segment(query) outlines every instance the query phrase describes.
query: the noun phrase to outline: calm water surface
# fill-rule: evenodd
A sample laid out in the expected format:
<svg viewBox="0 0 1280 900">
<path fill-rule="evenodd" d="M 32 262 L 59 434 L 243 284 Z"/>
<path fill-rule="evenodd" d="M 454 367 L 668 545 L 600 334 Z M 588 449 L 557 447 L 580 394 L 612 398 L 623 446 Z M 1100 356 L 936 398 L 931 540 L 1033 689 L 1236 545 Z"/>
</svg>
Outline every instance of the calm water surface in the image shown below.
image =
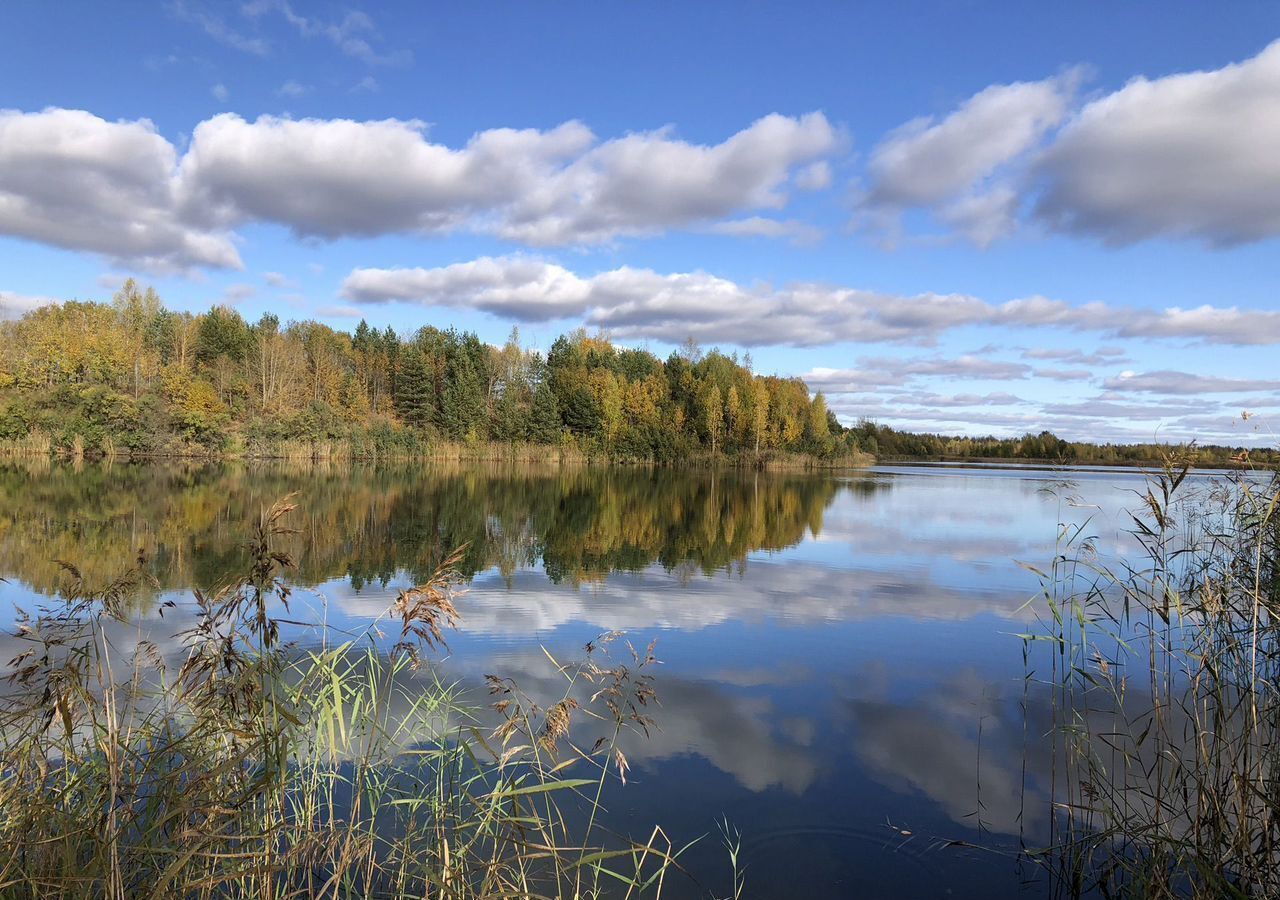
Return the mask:
<svg viewBox="0 0 1280 900">
<path fill-rule="evenodd" d="M 358 629 L 453 547 L 468 544 L 463 619 L 443 665 L 450 677 L 475 686 L 489 672 L 515 677 L 532 693 L 556 697 L 556 678 L 542 650 L 570 659 L 601 631 L 624 630 L 637 645 L 657 638 L 659 731 L 629 744 L 632 782 L 608 798 L 610 828 L 638 834 L 658 822 L 678 841 L 715 832 L 724 818 L 742 831 L 749 897 L 1042 897 L 1048 888 L 1014 851 L 1044 841 L 1051 764 L 1038 739 L 1049 727 L 1042 693 L 1025 687 L 1022 642 L 1038 580 L 1017 561 L 1042 565 L 1053 555 L 1059 522 L 1085 522 L 1106 555 L 1129 553 L 1124 512 L 1143 476 L 1130 471 L 885 466 L 839 477 L 598 469 L 540 470 L 482 467 L 259 469 L 8 465 L 0 474 L 0 621 L 56 592 L 58 558 L 74 561 L 91 580 L 116 574 L 144 546 L 165 597 L 181 601 L 192 587 L 211 587 L 238 569 L 246 526 L 265 502 L 297 490 L 298 608 L 338 629 Z M 713 837 L 692 848 L 684 863 L 723 895 L 727 864 Z M 984 845 L 982 851 L 945 845 L 952 840 Z M 1046 493 L 1065 477 L 1073 487 Z"/>
</svg>

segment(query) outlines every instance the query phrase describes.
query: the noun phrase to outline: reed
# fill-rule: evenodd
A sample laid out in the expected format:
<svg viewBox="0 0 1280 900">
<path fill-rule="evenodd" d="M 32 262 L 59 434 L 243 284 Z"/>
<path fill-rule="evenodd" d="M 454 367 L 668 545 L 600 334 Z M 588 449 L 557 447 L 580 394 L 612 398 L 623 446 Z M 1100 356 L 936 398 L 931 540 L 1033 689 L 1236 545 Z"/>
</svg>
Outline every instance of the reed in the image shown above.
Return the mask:
<svg viewBox="0 0 1280 900">
<path fill-rule="evenodd" d="M 9 457 L 26 458 L 31 457 L 50 458 L 53 453 L 53 441 L 48 433 L 40 429 L 34 429 L 22 438 L 0 441 L 0 457 Z"/>
<path fill-rule="evenodd" d="M 1189 462 L 1171 457 L 1139 493 L 1131 530 L 1142 550 L 1138 560 L 1123 564 L 1103 560 L 1088 524 L 1062 527 L 1059 550 L 1050 568 L 1042 570 L 1041 629 L 1025 636 L 1028 660 L 1047 663 L 1054 722 L 1054 813 L 1050 844 L 1031 853 L 1052 872 L 1057 893 L 1065 896 L 1146 897 L 1280 897 L 1280 494 L 1280 479 L 1249 474 L 1205 482 L 1188 479 Z"/>
<path fill-rule="evenodd" d="M 0 706 L 0 894 L 6 897 L 459 898 L 658 896 L 677 869 L 675 848 L 659 827 L 638 842 L 608 836 L 597 820 L 607 785 L 627 778 L 621 735 L 651 728 L 653 647 L 613 666 L 602 658 L 616 634 L 590 644 L 579 662 L 550 661 L 565 683 L 561 695 L 536 703 L 511 679 L 488 677 L 494 707 L 486 715 L 436 674 L 429 658 L 458 617 L 461 550 L 445 560 L 425 583 L 401 592 L 383 618 L 340 642 L 320 625 L 310 647 L 284 640 L 294 603 L 288 579 L 294 561 L 280 549 L 294 506 L 286 499 L 262 513 L 249 545 L 251 563 L 243 575 L 215 592 L 193 592 L 193 610 L 166 600 L 160 614 L 191 619 L 167 650 L 137 598 L 149 595 L 146 559 L 140 557 L 122 576 L 95 588 L 68 562 L 61 598 L 18 622 L 20 644 Z M 584 718 L 595 724 L 599 739 L 589 748 L 575 738 Z"/>
</svg>

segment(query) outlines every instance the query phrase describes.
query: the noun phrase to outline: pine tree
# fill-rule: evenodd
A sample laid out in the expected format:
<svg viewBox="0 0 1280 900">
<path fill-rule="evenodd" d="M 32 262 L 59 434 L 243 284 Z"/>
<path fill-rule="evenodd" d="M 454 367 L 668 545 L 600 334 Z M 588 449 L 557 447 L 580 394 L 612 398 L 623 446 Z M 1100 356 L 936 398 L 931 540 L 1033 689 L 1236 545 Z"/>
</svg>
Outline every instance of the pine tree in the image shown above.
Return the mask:
<svg viewBox="0 0 1280 900">
<path fill-rule="evenodd" d="M 518 390 L 509 387 L 505 389 L 495 406 L 491 424 L 491 436 L 498 441 L 516 442 L 526 440 L 528 428 L 528 411 L 520 401 Z"/>
<path fill-rule="evenodd" d="M 396 380 L 394 400 L 397 413 L 405 423 L 415 427 L 425 427 L 433 417 L 432 388 L 428 372 L 421 353 L 416 351 L 411 351 L 403 355 Z"/>
<path fill-rule="evenodd" d="M 535 390 L 529 425 L 529 439 L 535 443 L 551 444 L 558 443 L 562 432 L 562 424 L 557 399 L 548 382 L 544 379 Z"/>
</svg>

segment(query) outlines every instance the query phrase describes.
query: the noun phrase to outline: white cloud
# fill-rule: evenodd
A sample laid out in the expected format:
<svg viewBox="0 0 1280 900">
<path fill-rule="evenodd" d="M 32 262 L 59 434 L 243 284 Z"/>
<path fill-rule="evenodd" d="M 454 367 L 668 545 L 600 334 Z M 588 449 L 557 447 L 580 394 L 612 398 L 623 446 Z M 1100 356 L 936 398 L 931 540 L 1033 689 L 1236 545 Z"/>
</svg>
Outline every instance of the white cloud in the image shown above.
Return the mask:
<svg viewBox="0 0 1280 900">
<path fill-rule="evenodd" d="M 783 220 L 754 216 L 749 218 L 722 221 L 709 226 L 707 230 L 714 233 L 740 237 L 761 237 L 777 239 L 786 238 L 796 243 L 812 243 L 822 238 L 821 229 L 795 219 Z"/>
<path fill-rule="evenodd" d="M 877 357 L 859 359 L 857 368 L 848 369 L 814 368 L 800 376 L 811 389 L 835 395 L 901 386 L 923 378 L 936 378 L 1004 381 L 1026 379 L 1031 369 L 1025 364 L 988 359 L 971 355 L 962 355 L 954 358 L 941 357 L 904 359 Z M 1021 402 L 1013 395 L 1002 393 L 979 397 L 975 395 L 953 395 L 945 403 L 938 394 L 927 394 L 930 404 L 949 405 L 981 405 L 999 402 Z M 925 395 L 918 394 L 898 394 L 899 399 L 908 399 L 913 403 L 920 403 Z"/>
<path fill-rule="evenodd" d="M 1035 377 L 1059 381 L 1086 381 L 1093 377 L 1092 371 L 1085 369 L 1063 369 L 1048 367 L 1035 369 L 1033 373 Z"/>
<path fill-rule="evenodd" d="M 1154 238 L 1195 239 L 1212 246 L 1229 246 L 1280 236 L 1280 103 L 1280 41 L 1275 41 L 1253 58 L 1217 69 L 1133 80 L 1121 88 L 1076 107 L 1079 69 L 1039 82 L 989 86 L 940 121 L 930 117 L 913 120 L 886 137 L 872 150 L 861 207 L 864 224 L 896 238 L 904 209 L 927 209 L 936 220 L 982 246 L 1014 232 L 1030 206 L 1036 221 L 1054 231 L 1096 237 L 1113 246 Z"/>
<path fill-rule="evenodd" d="M 221 83 L 216 83 L 211 89 L 212 96 L 221 103 L 225 103 L 229 99 L 230 93 L 226 86 Z"/>
<path fill-rule="evenodd" d="M 1158 313 L 1135 313 L 1129 322 L 1119 324 L 1114 331 L 1119 336 L 1186 338 L 1214 343 L 1245 345 L 1265 345 L 1280 343 L 1280 311 L 1241 309 L 1237 307 L 1215 307 L 1206 304 L 1192 309 L 1173 307 Z"/>
<path fill-rule="evenodd" d="M 1123 362 L 1126 354 L 1123 348 L 1115 347 L 1101 347 L 1092 353 L 1077 349 L 1034 348 L 1023 350 L 1022 358 L 1078 365 L 1102 365 Z"/>
<path fill-rule="evenodd" d="M 908 403 L 924 406 L 968 408 L 978 406 L 1001 406 L 1022 405 L 1029 402 L 1016 395 L 1006 392 L 990 392 L 983 394 L 964 393 L 960 394 L 941 394 L 929 392 L 912 392 L 895 395 L 893 399 L 895 403 Z"/>
<path fill-rule="evenodd" d="M 1043 413 L 1053 416 L 1100 418 L 1116 420 L 1136 420 L 1140 421 L 1161 420 L 1194 414 L 1200 414 L 1212 411 L 1216 405 L 1197 401 L 1161 402 L 1120 402 L 1099 397 L 1084 401 L 1069 403 L 1049 403 L 1042 407 Z"/>
<path fill-rule="evenodd" d="M 0 110 L 0 233 L 74 250 L 92 251 L 113 260 L 162 271 L 198 266 L 240 268 L 241 262 L 231 238 L 218 229 L 188 225 L 178 218 L 174 182 L 177 160 L 175 148 L 146 120 L 109 122 L 82 110 L 51 109 L 36 113 Z"/>
<path fill-rule="evenodd" d="M 1280 235 L 1280 41 L 1276 41 L 1250 60 L 1215 70 L 1178 74 L 1156 79 L 1136 78 L 1120 90 L 1089 103 L 1065 126 L 1036 168 L 1044 190 L 1035 207 L 1039 216 L 1057 230 L 1098 236 L 1111 244 L 1125 244 L 1153 237 L 1194 238 L 1212 245 L 1232 245 Z"/>
<path fill-rule="evenodd" d="M 795 184 L 798 189 L 808 191 L 816 191 L 825 189 L 831 186 L 833 177 L 830 165 L 826 160 L 819 160 L 800 170 L 795 179 Z"/>
<path fill-rule="evenodd" d="M 0 320 L 11 320 L 20 318 L 27 313 L 42 306 L 57 304 L 63 302 L 59 299 L 43 296 L 38 296 L 19 294 L 13 292 L 0 290 Z"/>
<path fill-rule="evenodd" d="M 223 296 L 225 302 L 234 305 L 252 297 L 257 293 L 257 289 L 254 285 L 247 283 L 235 283 L 228 286 L 225 290 Z"/>
<path fill-rule="evenodd" d="M 502 259 L 485 258 L 435 269 L 356 269 L 343 281 L 342 295 L 360 302 L 378 302 L 384 300 L 413 301 L 435 306 L 475 309 L 524 321 L 542 321 L 580 314 L 589 300 L 591 285 L 560 266 L 518 257 Z"/>
<path fill-rule="evenodd" d="M 0 232 L 73 249 L 93 251 L 140 268 L 241 267 L 230 229 L 256 222 L 279 224 L 302 236 L 325 238 L 395 234 L 436 235 L 462 229 L 535 245 L 599 243 L 682 228 L 718 228 L 724 232 L 811 239 L 816 232 L 799 221 L 740 216 L 745 212 L 785 208 L 793 174 L 819 161 L 839 143 L 836 131 L 819 112 L 799 117 L 768 115 L 718 144 L 702 145 L 679 140 L 667 129 L 600 141 L 582 122 L 570 121 L 548 130 L 495 128 L 477 133 L 459 149 L 430 141 L 423 122 L 301 119 L 264 116 L 251 122 L 227 112 L 198 123 L 183 155 L 146 120 L 109 122 L 82 110 L 49 109 L 39 113 L 0 110 Z"/>
<path fill-rule="evenodd" d="M 403 65 L 412 61 L 412 53 L 406 49 L 380 53 L 371 42 L 378 37 L 378 30 L 370 16 L 362 11 L 348 9 L 340 21 L 327 21 L 302 15 L 296 12 L 288 0 L 252 0 L 242 6 L 242 13 L 254 19 L 272 12 L 277 13 L 302 36 L 309 38 L 320 37 L 328 40 L 345 55 L 371 65 Z"/>
<path fill-rule="evenodd" d="M 976 94 L 940 122 L 931 117 L 916 118 L 889 135 L 873 149 L 868 166 L 869 185 L 863 204 L 881 224 L 892 223 L 901 211 L 911 208 L 926 208 L 982 246 L 1011 232 L 1020 202 L 1016 190 L 994 178 L 1008 165 L 1025 157 L 1055 127 L 1067 117 L 1079 77 L 1078 71 L 1037 82 L 991 86 Z"/>
<path fill-rule="evenodd" d="M 297 98 L 307 93 L 310 89 L 310 87 L 295 80 L 290 79 L 285 82 L 276 90 L 276 94 L 283 97 Z"/>
<path fill-rule="evenodd" d="M 364 304 L 395 300 L 444 307 L 473 308 L 527 322 L 577 317 L 620 338 L 679 343 L 689 337 L 708 344 L 816 346 L 841 342 L 896 342 L 928 345 L 950 330 L 965 327 L 1049 328 L 1122 337 L 1177 338 L 1214 344 L 1259 345 L 1280 343 L 1280 312 L 1226 308 L 1145 310 L 1094 303 L 1075 305 L 1036 296 L 996 304 L 969 295 L 928 293 L 909 296 L 802 282 L 777 288 L 767 285 L 744 285 L 704 272 L 662 274 L 650 270 L 625 267 L 583 277 L 555 263 L 524 257 L 486 258 L 435 269 L 356 269 L 343 281 L 343 296 Z M 1005 363 L 1025 375 L 1032 372 L 1027 364 Z M 1042 370 L 1046 377 L 1064 377 L 1062 371 Z"/>
<path fill-rule="evenodd" d="M 281 289 L 294 289 L 298 286 L 296 281 L 279 272 L 269 271 L 262 274 L 263 281 L 271 287 Z"/>
<path fill-rule="evenodd" d="M 837 144 L 838 134 L 821 113 L 812 113 L 796 118 L 770 114 L 716 146 L 696 145 L 673 138 L 671 129 L 633 134 L 596 145 L 566 166 L 544 173 L 537 186 L 512 203 L 495 231 L 502 236 L 536 246 L 605 241 L 621 235 L 655 233 L 671 226 L 718 220 L 744 209 L 783 209 L 788 199 L 783 189 L 792 168 L 830 153 Z"/>
<path fill-rule="evenodd" d="M 1030 368 L 1023 364 L 990 359 L 971 355 L 962 355 L 955 358 L 942 358 L 903 360 L 879 358 L 862 360 L 863 367 L 878 368 L 887 371 L 896 371 L 908 376 L 919 376 L 992 380 L 1019 380 L 1027 378 Z"/>
<path fill-rule="evenodd" d="M 167 6 L 170 12 L 180 19 L 193 23 L 199 27 L 212 39 L 222 44 L 253 55 L 264 57 L 270 53 L 269 44 L 262 38 L 246 36 L 231 26 L 218 14 L 208 9 L 198 0 L 170 0 Z"/>
<path fill-rule="evenodd" d="M 1163 370 L 1143 373 L 1125 372 L 1116 377 L 1105 380 L 1103 385 L 1107 390 L 1123 392 L 1141 392 L 1177 395 L 1194 394 L 1268 392 L 1280 391 L 1280 380 L 1260 379 L 1244 379 L 1214 376 L 1207 376 L 1171 370 Z"/>
<path fill-rule="evenodd" d="M 265 221 L 286 225 L 299 234 L 330 238 L 400 232 L 443 233 L 463 226 L 534 245 L 592 243 L 715 221 L 744 209 L 781 208 L 787 200 L 782 188 L 793 167 L 828 151 L 835 142 L 835 130 L 817 113 L 797 119 L 771 115 L 715 146 L 692 145 L 673 138 L 665 131 L 631 135 L 600 143 L 585 125 L 571 121 L 548 131 L 495 129 L 478 133 L 461 150 L 428 141 L 423 123 L 414 121 L 291 120 L 266 115 L 252 122 L 227 113 L 199 123 L 182 166 L 182 182 L 189 212 L 219 224 Z"/>
<path fill-rule="evenodd" d="M 327 305 L 318 308 L 315 313 L 322 317 L 347 318 L 358 318 L 362 316 L 361 312 L 358 308 L 347 305 Z"/>
</svg>

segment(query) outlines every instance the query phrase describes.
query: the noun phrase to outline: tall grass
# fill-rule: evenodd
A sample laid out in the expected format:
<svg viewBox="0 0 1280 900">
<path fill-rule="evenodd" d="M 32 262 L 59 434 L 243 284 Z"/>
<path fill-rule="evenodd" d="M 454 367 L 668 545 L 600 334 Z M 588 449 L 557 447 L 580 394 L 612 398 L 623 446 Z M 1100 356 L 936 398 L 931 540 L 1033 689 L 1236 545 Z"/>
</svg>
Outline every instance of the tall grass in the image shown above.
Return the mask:
<svg viewBox="0 0 1280 900">
<path fill-rule="evenodd" d="M 53 440 L 47 432 L 39 429 L 34 429 L 25 436 L 20 438 L 0 441 L 0 458 L 11 457 L 25 458 L 30 457 L 49 458 L 53 452 Z"/>
<path fill-rule="evenodd" d="M 335 643 L 327 630 L 308 647 L 287 642 L 282 630 L 297 626 L 287 576 L 294 562 L 279 549 L 293 505 L 283 500 L 264 512 L 253 531 L 248 572 L 214 593 L 195 592 L 193 611 L 168 600 L 159 610 L 167 619 L 190 618 L 167 652 L 136 603 L 147 578 L 144 558 L 111 583 L 94 587 L 68 562 L 61 600 L 19 621 L 19 644 L 0 711 L 0 896 L 22 898 L 67 897 L 404 897 L 433 898 L 657 896 L 676 869 L 676 850 L 659 827 L 639 843 L 608 836 L 597 819 L 608 783 L 626 779 L 627 761 L 618 744 L 623 732 L 651 728 L 653 648 L 618 666 L 600 661 L 614 635 L 590 646 L 582 662 L 550 661 L 565 682 L 562 695 L 538 704 L 509 679 L 489 676 L 497 727 L 482 728 L 480 711 L 466 705 L 457 686 L 438 680 L 426 656 L 444 643 L 457 615 L 459 553 L 446 560 L 426 583 L 401 592 L 388 612 L 365 633 Z M 574 724 L 590 716 L 602 736 L 590 747 L 577 743 Z"/>
<path fill-rule="evenodd" d="M 1054 830 L 1049 846 L 1034 853 L 1054 874 L 1059 892 L 1073 897 L 1093 892 L 1107 897 L 1280 897 L 1280 531 L 1280 479 L 1247 475 L 1211 480 L 1188 478 L 1188 463 L 1172 459 L 1138 491 L 1131 532 L 1141 550 L 1135 562 L 1105 562 L 1088 525 L 1063 527 L 1059 552 L 1043 577 L 1043 629 L 1027 637 L 1029 660 L 1048 650 L 1055 739 Z"/>
</svg>

